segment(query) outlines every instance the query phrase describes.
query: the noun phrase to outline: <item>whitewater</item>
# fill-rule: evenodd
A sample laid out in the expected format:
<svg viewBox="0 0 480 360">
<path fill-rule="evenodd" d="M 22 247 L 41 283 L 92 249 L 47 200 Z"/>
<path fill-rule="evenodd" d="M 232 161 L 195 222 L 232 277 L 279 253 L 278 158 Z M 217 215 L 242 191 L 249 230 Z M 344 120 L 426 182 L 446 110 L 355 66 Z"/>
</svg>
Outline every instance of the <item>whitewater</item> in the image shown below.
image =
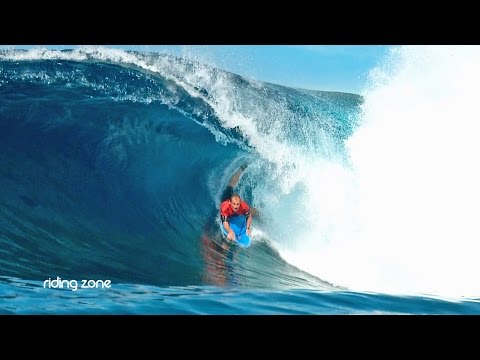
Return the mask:
<svg viewBox="0 0 480 360">
<path fill-rule="evenodd" d="M 64 297 L 69 299 L 68 313 L 478 313 L 478 278 L 476 209 L 479 199 L 477 162 L 475 89 L 480 73 L 476 68 L 480 55 L 479 46 L 396 46 L 373 68 L 361 94 L 295 89 L 246 78 L 197 61 L 165 54 L 134 52 L 102 47 L 84 46 L 65 51 L 42 49 L 0 51 L 0 134 L 2 155 L 0 245 L 0 293 L 16 293 L 21 302 L 0 301 L 0 308 L 7 313 L 58 313 Z M 262 215 L 253 222 L 253 246 L 246 250 L 224 248 L 218 228 L 217 203 L 230 175 L 244 162 L 249 163 L 237 189 Z M 72 292 L 67 289 L 47 289 L 41 284 L 58 276 L 67 279 L 110 279 L 111 289 L 87 289 Z M 143 296 L 148 300 L 144 306 L 119 307 L 119 302 Z M 171 300 L 170 306 L 158 306 L 158 298 Z M 84 307 L 86 291 L 95 305 Z M 358 300 L 346 306 L 345 297 Z"/>
</svg>

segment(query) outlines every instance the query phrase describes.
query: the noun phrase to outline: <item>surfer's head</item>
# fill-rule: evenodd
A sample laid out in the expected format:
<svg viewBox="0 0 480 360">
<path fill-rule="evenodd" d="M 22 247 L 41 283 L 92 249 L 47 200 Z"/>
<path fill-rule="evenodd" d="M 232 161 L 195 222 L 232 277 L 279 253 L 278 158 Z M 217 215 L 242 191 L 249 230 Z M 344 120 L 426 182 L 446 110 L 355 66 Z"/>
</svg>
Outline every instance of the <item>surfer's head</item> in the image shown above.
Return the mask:
<svg viewBox="0 0 480 360">
<path fill-rule="evenodd" d="M 237 212 L 240 206 L 241 200 L 240 196 L 237 194 L 233 194 L 230 199 L 231 203 L 231 207 L 234 212 Z"/>
</svg>

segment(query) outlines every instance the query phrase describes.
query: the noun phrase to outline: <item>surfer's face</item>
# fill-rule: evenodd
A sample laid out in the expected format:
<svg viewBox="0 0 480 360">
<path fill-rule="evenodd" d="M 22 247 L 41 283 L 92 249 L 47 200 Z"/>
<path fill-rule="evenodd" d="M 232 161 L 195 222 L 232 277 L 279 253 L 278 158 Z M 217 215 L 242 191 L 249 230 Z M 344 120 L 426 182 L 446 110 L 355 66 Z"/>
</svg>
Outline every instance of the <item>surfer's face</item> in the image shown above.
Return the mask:
<svg viewBox="0 0 480 360">
<path fill-rule="evenodd" d="M 231 207 L 234 212 L 237 212 L 239 208 L 240 204 L 240 199 L 237 197 L 233 197 L 235 198 L 231 199 Z"/>
</svg>

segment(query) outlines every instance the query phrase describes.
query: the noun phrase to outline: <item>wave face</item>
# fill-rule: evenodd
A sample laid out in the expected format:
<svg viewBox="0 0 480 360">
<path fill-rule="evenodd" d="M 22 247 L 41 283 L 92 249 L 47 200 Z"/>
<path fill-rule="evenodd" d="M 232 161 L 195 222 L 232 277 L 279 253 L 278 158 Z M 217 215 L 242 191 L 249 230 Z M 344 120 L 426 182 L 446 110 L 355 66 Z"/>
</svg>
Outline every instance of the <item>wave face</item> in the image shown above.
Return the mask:
<svg viewBox="0 0 480 360">
<path fill-rule="evenodd" d="M 451 295 L 453 277 L 438 268 L 448 260 L 454 238 L 467 247 L 456 252 L 455 279 L 468 279 L 454 287 L 458 296 L 475 296 L 469 277 L 478 275 L 478 265 L 470 262 L 472 237 L 465 233 L 452 232 L 445 215 L 431 215 L 435 195 L 448 188 L 437 164 L 448 152 L 426 146 L 426 139 L 437 139 L 436 145 L 444 144 L 432 129 L 453 129 L 445 114 L 435 120 L 413 106 L 425 104 L 419 89 L 414 103 L 406 102 L 401 85 L 408 83 L 403 76 L 419 76 L 409 65 L 418 65 L 415 50 L 404 48 L 390 57 L 390 75 L 373 79 L 371 90 L 362 97 L 353 94 L 295 89 L 250 80 L 206 65 L 163 54 L 127 52 L 114 49 L 84 47 L 69 51 L 29 50 L 0 51 L 0 200 L 0 268 L 5 284 L 22 283 L 22 279 L 40 283 L 47 279 L 109 279 L 114 283 L 160 288 L 190 286 L 208 289 L 210 285 L 248 289 L 295 289 L 371 291 L 381 293 Z M 253 244 L 247 251 L 222 246 L 217 217 L 219 198 L 232 173 L 244 162 L 249 163 L 237 191 L 262 214 L 254 222 Z M 411 189 L 425 189 L 431 179 L 419 166 L 426 163 L 438 170 L 434 179 L 444 187 L 428 191 L 430 202 Z M 438 258 L 425 270 L 423 256 L 431 255 L 432 247 L 440 251 Z M 421 87 L 431 80 L 430 76 L 415 83 Z M 448 207 L 449 220 L 460 219 Z M 401 132 L 385 130 L 383 121 Z M 469 186 L 476 181 L 474 176 L 462 184 Z M 446 90 L 438 92 L 441 99 L 449 96 Z M 414 225 L 422 226 L 417 233 L 410 232 Z M 461 149 L 449 147 L 459 157 Z M 469 188 L 474 200 L 479 193 Z M 457 110 L 466 104 L 459 100 Z"/>
<path fill-rule="evenodd" d="M 259 233 L 250 253 L 222 249 L 217 223 L 217 210 L 219 197 L 232 172 L 243 161 L 250 161 L 251 165 L 240 190 L 253 205 L 264 211 L 267 205 L 256 189 L 269 183 L 260 175 L 266 171 L 277 177 L 282 167 L 295 166 L 291 159 L 279 154 L 275 149 L 309 151 L 301 146 L 303 136 L 293 124 L 298 121 L 304 122 L 304 133 L 311 129 L 326 136 L 333 132 L 339 141 L 348 135 L 348 121 L 343 126 L 330 116 L 321 121 L 321 113 L 342 112 L 332 104 L 337 97 L 356 106 L 359 97 L 348 95 L 297 91 L 268 84 L 253 84 L 237 76 L 180 59 L 156 54 L 140 54 L 94 49 L 76 51 L 55 52 L 41 51 L 11 51 L 2 53 L 0 78 L 1 208 L 2 275 L 39 281 L 59 276 L 64 279 L 91 278 L 159 286 L 217 284 L 235 284 L 248 287 L 332 287 L 328 283 L 289 265 L 283 260 L 268 237 L 268 227 Z M 262 147 L 270 159 L 259 156 L 257 146 Z M 314 116 L 295 117 L 296 112 L 311 112 Z"/>
</svg>

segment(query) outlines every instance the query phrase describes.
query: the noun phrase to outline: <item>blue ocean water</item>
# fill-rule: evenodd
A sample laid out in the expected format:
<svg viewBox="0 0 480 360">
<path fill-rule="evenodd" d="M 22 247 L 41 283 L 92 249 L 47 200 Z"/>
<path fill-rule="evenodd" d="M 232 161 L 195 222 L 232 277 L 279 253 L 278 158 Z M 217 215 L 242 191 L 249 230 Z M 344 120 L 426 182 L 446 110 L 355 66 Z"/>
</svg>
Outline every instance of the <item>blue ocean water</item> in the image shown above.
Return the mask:
<svg viewBox="0 0 480 360">
<path fill-rule="evenodd" d="M 313 248 L 308 225 L 319 223 L 316 215 L 330 211 L 314 198 L 322 179 L 335 174 L 330 164 L 348 168 L 350 159 L 344 145 L 358 127 L 362 99 L 360 95 L 296 89 L 251 80 L 192 61 L 156 53 L 113 52 L 107 49 L 86 49 L 71 51 L 2 51 L 0 57 L 0 314 L 465 314 L 480 313 L 480 304 L 476 298 L 448 299 L 433 294 L 395 295 L 378 291 L 358 291 L 344 282 L 324 276 L 310 266 L 303 266 L 302 254 L 321 252 L 322 244 L 330 242 L 331 223 L 321 225 L 325 232 L 313 238 L 319 245 Z M 261 214 L 254 222 L 253 243 L 249 249 L 231 247 L 222 242 L 217 213 L 220 196 L 231 174 L 243 163 L 249 164 L 236 190 Z"/>
</svg>

